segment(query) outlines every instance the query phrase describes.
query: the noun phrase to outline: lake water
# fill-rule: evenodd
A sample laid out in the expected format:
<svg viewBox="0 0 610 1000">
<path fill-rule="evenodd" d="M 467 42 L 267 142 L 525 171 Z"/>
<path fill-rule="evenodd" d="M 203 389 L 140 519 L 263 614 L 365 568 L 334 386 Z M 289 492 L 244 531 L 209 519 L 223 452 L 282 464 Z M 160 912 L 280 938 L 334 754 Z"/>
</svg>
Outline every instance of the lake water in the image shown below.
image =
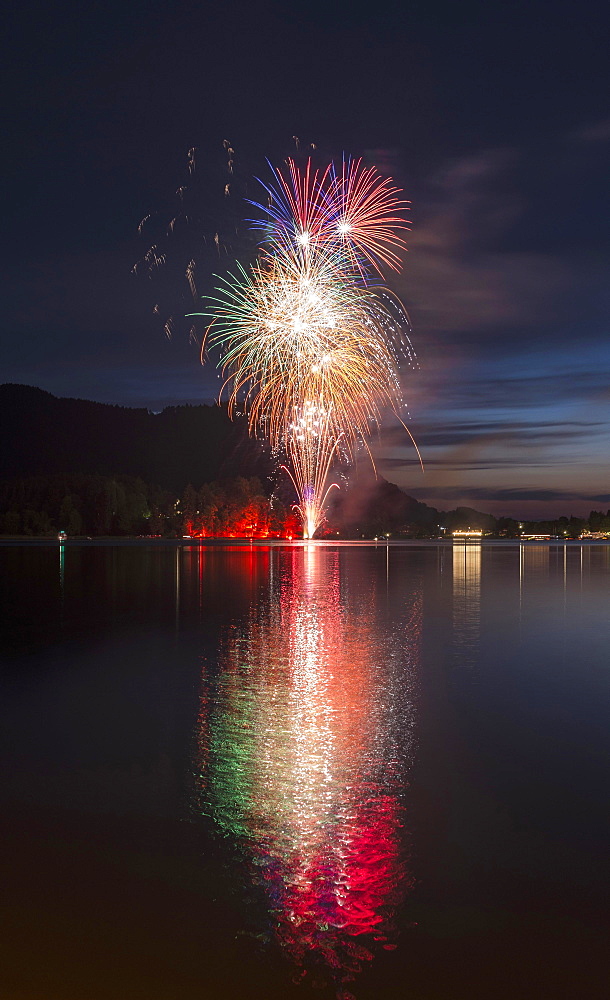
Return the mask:
<svg viewBox="0 0 610 1000">
<path fill-rule="evenodd" d="M 242 1000 L 319 997 L 325 1000 L 534 1000 L 606 997 L 610 627 L 610 545 L 557 544 L 250 545 L 42 544 L 0 544 L 0 579 L 3 622 L 1 849 L 6 875 L 1 901 L 4 923 L 0 995 L 4 1000 Z"/>
</svg>

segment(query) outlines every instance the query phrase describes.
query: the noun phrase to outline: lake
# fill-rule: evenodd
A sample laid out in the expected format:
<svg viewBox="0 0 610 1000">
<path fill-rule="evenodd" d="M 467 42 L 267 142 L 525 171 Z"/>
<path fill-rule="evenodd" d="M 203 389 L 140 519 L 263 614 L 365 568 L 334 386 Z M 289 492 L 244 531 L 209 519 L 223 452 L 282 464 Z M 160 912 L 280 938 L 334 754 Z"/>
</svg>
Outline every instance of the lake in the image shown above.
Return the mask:
<svg viewBox="0 0 610 1000">
<path fill-rule="evenodd" d="M 208 998 L 358 1000 L 539 1000 L 607 996 L 607 943 L 610 620 L 610 544 L 475 543 L 214 545 L 70 542 L 0 544 L 2 628 L 2 829 L 4 948 L 0 985 L 2 1000 L 204 1000 Z"/>
</svg>

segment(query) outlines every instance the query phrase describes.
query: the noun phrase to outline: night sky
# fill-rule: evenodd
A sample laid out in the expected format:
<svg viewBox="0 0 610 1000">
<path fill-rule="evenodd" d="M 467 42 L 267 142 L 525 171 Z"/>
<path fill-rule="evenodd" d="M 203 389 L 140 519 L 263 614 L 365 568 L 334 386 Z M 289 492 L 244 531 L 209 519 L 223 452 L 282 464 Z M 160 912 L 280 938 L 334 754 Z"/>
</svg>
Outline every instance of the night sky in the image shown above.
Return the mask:
<svg viewBox="0 0 610 1000">
<path fill-rule="evenodd" d="M 546 516 L 610 507 L 610 344 L 608 338 L 608 175 L 610 143 L 610 64 L 607 47 L 607 3 L 486 2 L 320 3 L 109 3 L 17 4 L 4 18 L 4 274 L 1 381 L 36 385 L 54 393 L 158 410 L 167 404 L 210 401 L 218 385 L 216 373 L 200 366 L 198 349 L 180 329 L 169 341 L 132 266 L 146 248 L 137 237 L 137 224 L 150 211 L 171 219 L 171 197 L 187 179 L 187 150 L 195 145 L 202 163 L 223 153 L 222 140 L 229 139 L 244 163 L 264 171 L 264 157 L 289 154 L 294 134 L 335 155 L 362 154 L 393 174 L 412 202 L 409 250 L 402 275 L 391 282 L 409 309 L 420 370 L 404 379 L 412 429 L 427 463 L 424 477 L 400 428 L 389 426 L 377 448 L 381 473 L 415 496 L 440 508 L 465 503 L 498 515 Z"/>
</svg>

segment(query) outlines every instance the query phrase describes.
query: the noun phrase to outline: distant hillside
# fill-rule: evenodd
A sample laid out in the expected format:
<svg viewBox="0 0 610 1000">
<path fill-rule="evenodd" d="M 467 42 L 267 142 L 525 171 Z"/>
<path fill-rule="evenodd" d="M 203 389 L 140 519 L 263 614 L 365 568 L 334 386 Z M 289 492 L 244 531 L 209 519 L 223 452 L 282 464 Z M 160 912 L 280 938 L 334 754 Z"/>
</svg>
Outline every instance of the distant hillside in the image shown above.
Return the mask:
<svg viewBox="0 0 610 1000">
<path fill-rule="evenodd" d="M 150 411 L 69 398 L 58 398 L 43 390 L 29 386 L 6 384 L 0 386 L 0 477 L 4 479 L 79 473 L 133 476 L 179 493 L 187 483 L 201 483 L 243 475 L 266 475 L 268 463 L 262 447 L 248 437 L 245 419 L 230 420 L 224 407 L 206 405 L 169 407 L 156 415 Z"/>
<path fill-rule="evenodd" d="M 267 448 L 249 437 L 245 417 L 230 421 L 225 407 L 185 405 L 165 408 L 161 413 L 70 398 L 59 398 L 39 388 L 7 384 L 0 386 L 0 514 L 12 524 L 30 522 L 33 534 L 44 529 L 35 525 L 53 525 L 62 512 L 64 522 L 73 508 L 89 532 L 115 532 L 115 524 L 136 525 L 140 509 L 157 510 L 174 531 L 180 528 L 164 510 L 170 497 L 160 497 L 157 487 L 180 498 L 190 483 L 198 490 L 205 484 L 227 482 L 242 478 L 258 478 L 268 496 L 276 480 L 276 500 L 288 512 L 295 498 L 287 477 L 278 481 Z M 372 536 L 389 532 L 411 537 L 435 535 L 440 524 L 449 532 L 456 527 L 479 527 L 493 531 L 497 521 L 491 516 L 466 507 L 443 513 L 407 495 L 399 487 L 374 474 L 365 463 L 351 474 L 347 487 L 334 493 L 326 530 L 348 537 Z M 99 477 L 93 482 L 86 478 L 75 482 L 74 477 Z"/>
<path fill-rule="evenodd" d="M 346 488 L 333 494 L 329 522 L 332 527 L 356 537 L 361 534 L 372 536 L 390 531 L 416 533 L 420 528 L 424 534 L 435 533 L 440 521 L 439 511 L 415 499 L 404 492 L 397 486 L 380 477 L 375 478 L 372 469 L 365 466 L 352 476 Z"/>
</svg>

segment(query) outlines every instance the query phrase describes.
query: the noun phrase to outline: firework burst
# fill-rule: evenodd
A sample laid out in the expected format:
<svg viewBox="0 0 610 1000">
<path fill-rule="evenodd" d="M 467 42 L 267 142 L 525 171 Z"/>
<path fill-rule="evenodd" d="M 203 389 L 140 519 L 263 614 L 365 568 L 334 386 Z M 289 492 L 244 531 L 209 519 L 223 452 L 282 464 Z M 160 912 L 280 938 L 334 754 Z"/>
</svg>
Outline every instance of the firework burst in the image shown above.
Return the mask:
<svg viewBox="0 0 610 1000">
<path fill-rule="evenodd" d="M 263 216 L 251 221 L 254 227 L 262 231 L 264 241 L 284 247 L 290 252 L 305 255 L 312 246 L 334 255 L 338 249 L 343 253 L 349 265 L 364 278 L 371 267 L 381 275 L 381 264 L 397 271 L 401 266 L 400 253 L 406 251 L 406 243 L 401 233 L 409 229 L 404 213 L 410 203 L 400 197 L 400 190 L 387 178 L 383 178 L 374 167 L 365 168 L 360 160 L 344 158 L 338 171 L 332 162 L 324 171 L 313 170 L 310 160 L 302 173 L 292 159 L 287 160 L 287 177 L 281 170 L 271 167 L 275 183 L 268 185 L 260 181 L 267 194 L 267 203 L 250 202 Z"/>
<path fill-rule="evenodd" d="M 394 230 L 405 227 L 397 213 L 401 204 L 397 190 L 372 169 L 362 169 L 360 162 L 344 161 L 339 173 L 332 164 L 322 172 L 313 170 L 310 161 L 302 173 L 293 161 L 288 161 L 288 176 L 274 169 L 275 186 L 266 186 L 269 202 L 256 226 L 264 233 L 259 262 L 248 272 L 240 267 L 238 274 L 224 278 L 206 314 L 211 318 L 202 351 L 208 342 L 221 348 L 230 411 L 245 397 L 251 434 L 266 438 L 274 449 L 286 455 L 286 468 L 294 484 L 305 537 L 311 538 L 323 521 L 331 469 L 335 459 L 352 460 L 358 443 L 365 443 L 388 407 L 399 416 L 402 400 L 398 368 L 404 355 L 413 360 L 407 333 L 408 319 L 400 302 L 387 289 L 370 285 L 372 269 L 379 272 L 381 262 L 396 268 L 400 262 L 395 250 L 404 244 Z"/>
</svg>

